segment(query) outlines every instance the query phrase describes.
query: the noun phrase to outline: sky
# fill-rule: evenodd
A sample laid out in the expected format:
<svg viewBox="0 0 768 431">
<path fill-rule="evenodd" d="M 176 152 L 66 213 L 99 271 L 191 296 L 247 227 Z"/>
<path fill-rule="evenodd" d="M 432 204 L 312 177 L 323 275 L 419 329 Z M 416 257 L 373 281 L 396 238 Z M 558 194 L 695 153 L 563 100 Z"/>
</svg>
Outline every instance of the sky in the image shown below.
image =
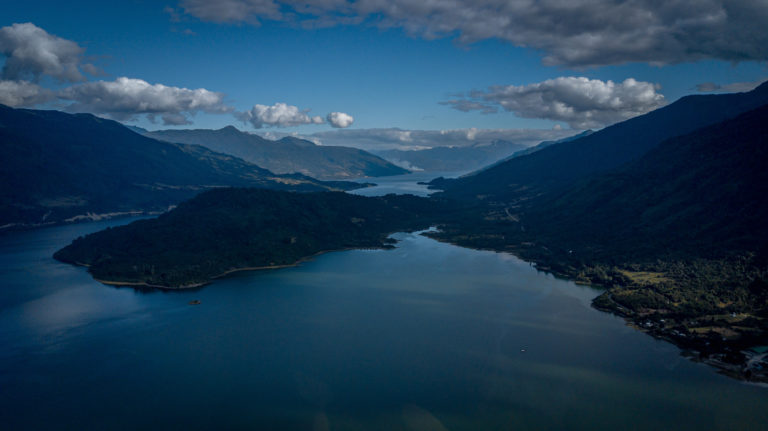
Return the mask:
<svg viewBox="0 0 768 431">
<path fill-rule="evenodd" d="M 0 8 L 0 103 L 16 107 L 59 109 L 71 112 L 88 112 L 152 130 L 168 128 L 219 128 L 229 125 L 268 136 L 297 134 L 325 144 L 334 143 L 372 147 L 454 145 L 504 138 L 530 144 L 602 127 L 653 110 L 688 94 L 749 90 L 768 78 L 768 0 L 692 0 L 619 2 L 607 0 L 388 0 L 313 0 L 302 2 L 269 0 L 89 1 L 28 1 L 5 2 Z"/>
</svg>

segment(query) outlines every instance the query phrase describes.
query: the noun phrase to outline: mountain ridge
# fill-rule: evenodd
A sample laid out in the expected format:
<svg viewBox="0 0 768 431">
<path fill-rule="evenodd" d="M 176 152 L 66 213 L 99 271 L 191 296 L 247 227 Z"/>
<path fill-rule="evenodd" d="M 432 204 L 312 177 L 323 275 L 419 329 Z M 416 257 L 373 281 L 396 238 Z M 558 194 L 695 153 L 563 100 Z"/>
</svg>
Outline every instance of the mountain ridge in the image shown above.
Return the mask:
<svg viewBox="0 0 768 431">
<path fill-rule="evenodd" d="M 102 214 L 149 211 L 163 211 L 204 189 L 227 186 L 249 186 L 301 191 L 360 188 L 360 184 L 336 182 L 324 183 L 302 175 L 279 175 L 235 157 L 214 152 L 199 146 L 167 143 L 137 134 L 117 122 L 86 114 L 70 114 L 53 110 L 14 109 L 0 104 L 0 146 L 4 159 L 4 167 L 0 174 L 0 226 L 35 225 L 60 222 L 89 214 Z"/>
<path fill-rule="evenodd" d="M 406 174 L 407 170 L 392 164 L 377 156 L 357 148 L 333 146 L 320 146 L 306 140 L 289 136 L 275 141 L 241 131 L 231 125 L 220 129 L 195 129 L 179 130 L 171 129 L 146 132 L 145 136 L 169 142 L 200 145 L 215 151 L 236 156 L 276 173 L 280 174 L 299 173 L 320 179 L 329 180 L 347 179 Z"/>
</svg>

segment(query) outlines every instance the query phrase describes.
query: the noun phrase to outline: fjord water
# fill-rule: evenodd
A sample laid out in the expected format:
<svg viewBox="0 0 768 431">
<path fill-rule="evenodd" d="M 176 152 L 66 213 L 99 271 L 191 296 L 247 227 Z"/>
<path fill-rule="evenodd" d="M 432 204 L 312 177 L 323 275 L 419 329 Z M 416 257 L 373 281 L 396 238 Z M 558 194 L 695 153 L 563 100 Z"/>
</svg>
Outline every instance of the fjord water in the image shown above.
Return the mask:
<svg viewBox="0 0 768 431">
<path fill-rule="evenodd" d="M 621 319 L 589 308 L 597 290 L 554 278 L 509 255 L 459 248 L 415 234 L 395 234 L 400 241 L 395 250 L 355 250 L 324 254 L 295 268 L 237 274 L 195 291 L 163 292 L 110 287 L 94 282 L 84 269 L 58 263 L 50 256 L 77 236 L 130 221 L 118 220 L 13 233 L 0 237 L 0 428 L 7 429 L 148 429 L 470 430 L 765 429 L 768 418 L 768 393 L 765 388 L 739 383 L 680 356 L 679 349 L 627 327 Z"/>
</svg>

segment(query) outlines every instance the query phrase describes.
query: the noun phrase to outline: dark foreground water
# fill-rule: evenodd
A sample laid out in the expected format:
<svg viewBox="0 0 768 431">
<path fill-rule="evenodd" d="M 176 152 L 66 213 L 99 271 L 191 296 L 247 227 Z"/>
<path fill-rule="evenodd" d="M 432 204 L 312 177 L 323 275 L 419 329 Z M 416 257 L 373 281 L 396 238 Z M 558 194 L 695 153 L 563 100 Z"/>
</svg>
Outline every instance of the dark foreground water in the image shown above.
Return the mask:
<svg viewBox="0 0 768 431">
<path fill-rule="evenodd" d="M 50 254 L 78 236 L 125 220 L 36 230 L 0 236 L 0 429 L 264 429 L 350 430 L 361 429 L 430 430 L 652 430 L 759 430 L 768 427 L 768 389 L 744 384 L 716 374 L 712 369 L 680 357 L 677 348 L 626 327 L 621 319 L 589 308 L 598 291 L 545 275 L 512 256 L 459 248 L 412 234 L 398 234 L 399 247 L 389 251 L 348 251 L 325 254 L 296 268 L 238 274 L 197 291 L 144 293 L 95 283 L 85 270 L 53 261 Z"/>
</svg>

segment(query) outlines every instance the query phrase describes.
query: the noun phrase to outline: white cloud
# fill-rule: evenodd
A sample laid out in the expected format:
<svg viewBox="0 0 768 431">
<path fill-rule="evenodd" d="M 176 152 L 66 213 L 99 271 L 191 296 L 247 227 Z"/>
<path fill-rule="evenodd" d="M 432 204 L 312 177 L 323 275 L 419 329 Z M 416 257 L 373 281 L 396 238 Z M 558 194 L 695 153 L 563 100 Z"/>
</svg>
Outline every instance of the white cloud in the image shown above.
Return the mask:
<svg viewBox="0 0 768 431">
<path fill-rule="evenodd" d="M 18 23 L 0 28 L 0 53 L 5 56 L 5 63 L 2 70 L 2 78 L 9 80 L 30 80 L 36 82 L 44 75 L 50 76 L 60 81 L 74 82 L 81 81 L 85 79 L 79 69 L 84 51 L 77 43 L 49 34 L 44 30 L 31 23 Z"/>
<path fill-rule="evenodd" d="M 351 126 L 354 121 L 354 117 L 348 114 L 341 112 L 332 112 L 327 115 L 326 119 L 331 126 L 335 128 L 346 128 Z"/>
<path fill-rule="evenodd" d="M 129 121 L 143 115 L 155 123 L 159 117 L 165 125 L 178 125 L 191 124 L 190 116 L 199 112 L 214 113 L 228 113 L 235 110 L 224 103 L 224 94 L 202 88 L 192 89 L 149 83 L 140 79 L 120 77 L 112 81 L 94 81 L 81 83 L 54 91 L 42 87 L 36 83 L 45 75 L 62 82 L 86 81 L 82 71 L 92 76 L 104 75 L 104 71 L 90 63 L 82 63 L 84 51 L 77 43 L 50 34 L 43 29 L 31 23 L 22 23 L 0 28 L 0 53 L 5 57 L 0 80 L 0 103 L 14 107 L 35 105 L 53 100 L 57 98 L 64 102 L 63 109 L 70 112 L 85 112 L 101 115 L 123 121 Z M 250 123 L 257 129 L 267 126 L 287 127 L 305 124 L 322 124 L 326 121 L 320 116 L 310 116 L 307 111 L 282 102 L 271 106 L 256 104 L 248 111 L 235 114 L 237 118 Z M 214 13 L 216 8 L 222 7 L 234 13 L 240 10 L 237 1 L 226 0 L 219 2 L 212 2 L 188 8 L 203 13 Z M 331 112 L 327 117 L 329 123 L 336 128 L 348 128 L 355 121 L 351 115 L 341 112 Z M 253 12 L 270 16 L 274 18 L 279 17 L 258 6 L 259 1 L 254 1 L 248 8 Z M 175 9 L 166 7 L 173 21 L 180 21 L 181 17 Z M 224 14 L 214 19 L 218 21 L 229 21 L 228 15 Z"/>
<path fill-rule="evenodd" d="M 0 103 L 12 107 L 27 107 L 46 102 L 56 98 L 53 92 L 38 85 L 27 81 L 20 81 L 0 80 Z"/>
<path fill-rule="evenodd" d="M 233 110 L 223 103 L 224 95 L 201 88 L 191 89 L 149 83 L 140 79 L 121 77 L 113 81 L 97 81 L 74 85 L 58 92 L 58 98 L 74 102 L 65 109 L 71 112 L 87 112 L 104 115 L 120 120 L 129 120 L 144 113 L 152 120 L 158 115 L 166 125 L 190 124 L 188 116 L 201 111 L 211 113 L 225 113 Z"/>
<path fill-rule="evenodd" d="M 700 92 L 747 92 L 752 90 L 764 82 L 765 82 L 765 78 L 760 80 L 747 82 L 736 82 L 722 85 L 711 82 L 702 83 L 696 85 L 696 90 Z"/>
<path fill-rule="evenodd" d="M 765 28 L 768 17 L 768 8 L 764 0 L 678 0 L 672 1 L 642 0 L 626 1 L 604 0 L 447 0 L 437 1 L 415 0 L 228 0 L 214 2 L 207 0 L 180 0 L 184 11 L 202 20 L 224 23 L 250 23 L 256 25 L 265 20 L 289 22 L 304 27 L 322 27 L 359 24 L 402 28 L 410 35 L 424 38 L 455 37 L 463 43 L 495 38 L 543 52 L 546 65 L 595 66 L 633 62 L 645 62 L 657 64 L 674 63 L 712 58 L 730 61 L 768 60 L 768 33 Z"/>
<path fill-rule="evenodd" d="M 454 99 L 442 103 L 463 111 L 467 111 L 464 101 L 468 100 L 477 109 L 484 112 L 491 108 L 500 107 L 521 117 L 546 119 L 565 122 L 575 129 L 598 128 L 648 112 L 665 104 L 664 96 L 657 92 L 659 86 L 651 83 L 627 79 L 621 83 L 578 77 L 562 77 L 533 84 L 518 86 L 494 86 L 485 91 L 472 91 L 467 99 Z"/>
<path fill-rule="evenodd" d="M 325 122 L 321 116 L 310 116 L 307 114 L 308 110 L 301 110 L 295 106 L 282 103 L 276 103 L 271 106 L 258 104 L 254 105 L 250 111 L 235 114 L 242 121 L 251 123 L 253 127 L 259 129 L 266 126 L 275 127 L 289 127 L 307 124 L 321 124 Z"/>
</svg>

